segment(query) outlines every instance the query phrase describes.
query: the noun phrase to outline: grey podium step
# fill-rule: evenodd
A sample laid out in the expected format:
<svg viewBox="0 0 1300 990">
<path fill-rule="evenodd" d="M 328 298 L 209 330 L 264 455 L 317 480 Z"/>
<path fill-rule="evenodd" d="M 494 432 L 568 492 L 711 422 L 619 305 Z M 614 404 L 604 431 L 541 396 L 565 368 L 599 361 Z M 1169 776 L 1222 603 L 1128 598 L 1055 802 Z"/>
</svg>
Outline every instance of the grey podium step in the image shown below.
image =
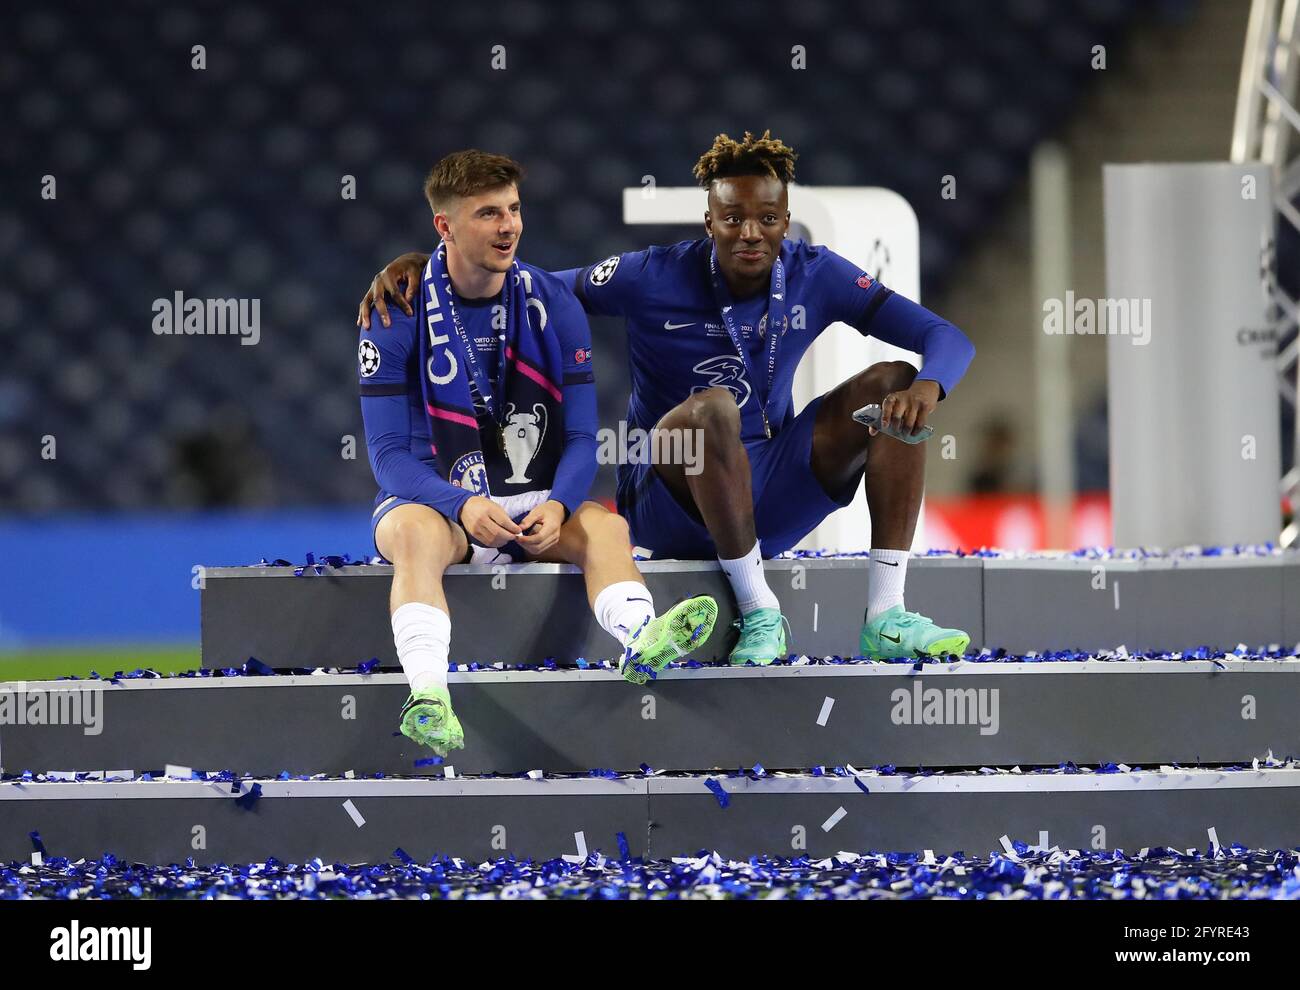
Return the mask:
<svg viewBox="0 0 1300 990">
<path fill-rule="evenodd" d="M 237 802 L 228 783 L 189 781 L 0 784 L 0 861 L 27 861 L 34 847 L 29 833 L 37 832 L 48 854 L 78 859 L 112 853 L 122 859 L 160 863 L 260 862 L 271 856 L 284 861 L 386 861 L 398 847 L 419 861 L 441 853 L 480 860 L 509 855 L 541 859 L 599 851 L 618 856 L 621 837 L 630 855 L 662 858 L 706 850 L 741 859 L 755 854 L 829 856 L 841 850 L 969 852 L 1006 849 L 1004 839 L 1069 849 L 1203 848 L 1236 842 L 1257 849 L 1300 845 L 1300 771 L 1288 768 L 1226 772 L 1204 771 L 906 776 L 713 778 L 725 795 L 721 799 L 701 776 L 600 779 L 479 779 L 259 781 L 260 800 Z M 238 785 L 247 794 L 254 781 Z"/>
<path fill-rule="evenodd" d="M 758 764 L 775 769 L 841 765 L 914 767 L 1053 766 L 1063 763 L 1248 763 L 1254 756 L 1300 754 L 1300 658 L 1268 659 L 997 662 L 791 664 L 762 668 L 700 667 L 671 669 L 643 688 L 630 685 L 611 669 L 452 672 L 451 693 L 466 734 L 466 748 L 448 759 L 462 773 L 516 772 L 581 773 L 601 767 L 630 773 L 645 764 L 660 770 L 734 769 Z M 168 764 L 265 776 L 281 773 L 442 774 L 438 767 L 418 768 L 415 762 L 431 755 L 396 732 L 396 716 L 408 693 L 402 674 L 337 675 L 75 681 L 0 685 L 0 756 L 3 772 L 118 769 L 158 771 Z M 48 715 L 15 724 L 17 712 L 34 712 L 39 701 Z"/>
<path fill-rule="evenodd" d="M 1092 559 L 925 556 L 909 561 L 907 607 L 970 632 L 973 652 L 985 647 L 1013 652 L 1112 649 L 1122 644 L 1135 651 L 1300 643 L 1300 551 L 1265 555 L 1191 556 Z M 206 570 L 201 600 L 203 660 L 209 668 L 236 665 L 253 656 L 273 667 L 352 666 L 371 657 L 396 666 L 387 606 L 391 567 L 380 565 L 352 565 L 339 568 L 221 567 Z M 580 573 L 568 565 L 526 564 L 497 566 L 467 565 L 451 568 L 445 586 L 453 618 L 452 657 L 459 662 L 534 662 L 610 656 L 614 643 L 591 618 Z M 855 656 L 867 591 L 868 561 L 861 557 L 812 557 L 766 561 L 768 579 L 791 626 L 790 652 L 812 656 Z M 719 599 L 720 613 L 715 634 L 694 653 L 698 660 L 724 660 L 734 640 L 734 605 L 720 568 L 711 562 L 646 561 L 641 566 L 656 600 L 662 607 L 688 595 L 708 593 Z"/>
</svg>

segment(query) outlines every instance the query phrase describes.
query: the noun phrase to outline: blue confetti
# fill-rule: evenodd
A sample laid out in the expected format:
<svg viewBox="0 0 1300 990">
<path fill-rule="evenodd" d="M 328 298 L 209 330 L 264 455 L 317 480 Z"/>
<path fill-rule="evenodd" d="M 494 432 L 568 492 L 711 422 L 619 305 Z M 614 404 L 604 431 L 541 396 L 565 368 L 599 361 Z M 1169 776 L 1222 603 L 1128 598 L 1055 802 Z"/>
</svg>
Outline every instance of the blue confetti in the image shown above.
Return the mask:
<svg viewBox="0 0 1300 990">
<path fill-rule="evenodd" d="M 262 797 L 262 786 L 258 783 L 253 783 L 249 791 L 235 799 L 235 803 L 244 810 L 251 810 L 254 806 Z"/>
<path fill-rule="evenodd" d="M 619 831 L 616 835 L 619 850 L 620 858 L 626 860 L 630 860 L 630 850 L 627 838 L 625 832 Z"/>
<path fill-rule="evenodd" d="M 625 836 L 620 833 L 620 858 L 573 865 L 561 859 L 520 861 L 510 856 L 478 863 L 441 855 L 420 863 L 398 848 L 389 862 L 376 864 L 325 863 L 318 859 L 299 865 L 268 859 L 264 863 L 153 865 L 122 861 L 111 855 L 74 862 L 62 857 L 44 857 L 43 864 L 0 864 L 0 899 L 309 899 L 313 900 L 502 897 L 538 899 L 759 899 L 775 895 L 798 900 L 867 899 L 1019 899 L 1300 900 L 1300 849 L 1254 850 L 1235 844 L 1222 847 L 1217 858 L 1201 850 L 1147 849 L 1144 855 L 1129 855 L 1120 850 L 1044 852 L 1016 842 L 1017 860 L 1000 852 L 972 857 L 960 852 L 928 862 L 915 852 L 841 852 L 830 858 L 754 856 L 738 861 L 705 852 L 670 859 L 632 860 Z"/>
<path fill-rule="evenodd" d="M 725 790 L 720 781 L 712 778 L 709 778 L 704 781 L 706 787 L 713 792 L 720 806 L 724 809 L 728 807 L 730 799 L 729 793 Z"/>
</svg>

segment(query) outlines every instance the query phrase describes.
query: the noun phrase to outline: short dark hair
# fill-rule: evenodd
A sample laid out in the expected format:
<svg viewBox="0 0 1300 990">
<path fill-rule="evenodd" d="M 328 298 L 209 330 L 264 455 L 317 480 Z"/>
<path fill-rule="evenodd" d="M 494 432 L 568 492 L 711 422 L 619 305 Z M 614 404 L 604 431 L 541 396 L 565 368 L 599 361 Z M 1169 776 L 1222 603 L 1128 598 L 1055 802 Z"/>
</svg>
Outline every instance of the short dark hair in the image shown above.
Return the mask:
<svg viewBox="0 0 1300 990">
<path fill-rule="evenodd" d="M 425 178 L 424 192 L 431 208 L 435 213 L 444 211 L 454 199 L 513 184 L 518 185 L 525 174 L 521 165 L 507 156 L 489 153 L 476 149 L 467 149 L 449 154 L 436 163 Z"/>
<path fill-rule="evenodd" d="M 747 175 L 773 176 L 785 185 L 794 180 L 796 152 L 781 141 L 771 137 L 769 130 L 765 130 L 760 138 L 746 131 L 742 140 L 738 141 L 723 133 L 716 136 L 710 149 L 701 156 L 694 167 L 694 175 L 702 187 L 708 188 L 715 179 Z"/>
</svg>

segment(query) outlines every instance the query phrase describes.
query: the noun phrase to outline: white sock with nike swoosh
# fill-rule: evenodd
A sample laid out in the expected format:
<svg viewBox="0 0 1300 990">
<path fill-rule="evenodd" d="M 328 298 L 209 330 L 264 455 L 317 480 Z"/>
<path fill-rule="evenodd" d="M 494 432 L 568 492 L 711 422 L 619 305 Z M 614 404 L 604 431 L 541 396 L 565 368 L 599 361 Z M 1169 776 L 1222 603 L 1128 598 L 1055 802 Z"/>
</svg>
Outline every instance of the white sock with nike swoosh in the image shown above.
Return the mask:
<svg viewBox="0 0 1300 990">
<path fill-rule="evenodd" d="M 872 621 L 884 612 L 896 605 L 903 606 L 907 564 L 911 552 L 905 550 L 871 549 L 869 562 L 867 622 Z"/>
<path fill-rule="evenodd" d="M 438 687 L 446 689 L 448 682 L 448 662 L 451 624 L 449 613 L 425 602 L 408 602 L 399 607 L 390 615 L 397 655 L 414 693 Z"/>
<path fill-rule="evenodd" d="M 621 645 L 626 645 L 632 634 L 639 630 L 646 620 L 655 618 L 653 598 L 646 586 L 638 582 L 622 581 L 607 586 L 598 593 L 593 604 L 593 612 L 600 626 L 617 639 Z"/>
<path fill-rule="evenodd" d="M 733 559 L 719 558 L 719 562 L 733 590 L 741 616 L 760 608 L 779 608 L 779 601 L 767 583 L 761 555 L 760 543 L 756 542 L 751 550 L 744 556 Z"/>
</svg>

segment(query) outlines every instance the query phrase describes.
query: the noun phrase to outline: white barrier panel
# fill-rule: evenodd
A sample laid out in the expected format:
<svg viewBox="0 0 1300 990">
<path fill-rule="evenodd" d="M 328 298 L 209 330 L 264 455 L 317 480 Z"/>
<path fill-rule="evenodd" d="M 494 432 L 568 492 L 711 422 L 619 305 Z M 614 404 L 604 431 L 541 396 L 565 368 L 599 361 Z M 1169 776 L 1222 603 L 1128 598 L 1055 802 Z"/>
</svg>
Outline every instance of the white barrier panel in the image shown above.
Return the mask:
<svg viewBox="0 0 1300 990">
<path fill-rule="evenodd" d="M 1275 367 L 1276 331 L 1268 329 L 1265 273 L 1273 222 L 1268 168 L 1262 164 L 1194 163 L 1104 166 L 1107 299 L 1095 308 L 1094 330 L 1108 332 L 1110 471 L 1114 541 L 1116 546 L 1259 543 L 1278 539 L 1281 524 L 1278 483 L 1280 475 L 1279 398 Z M 1079 329 L 1076 299 L 1073 331 Z"/>
<path fill-rule="evenodd" d="M 792 223 L 805 227 L 810 242 L 824 245 L 857 264 L 888 287 L 913 300 L 920 301 L 919 230 L 915 212 L 900 194 L 878 187 L 814 187 L 790 185 L 789 198 Z M 794 379 L 795 411 L 868 366 L 879 361 L 905 360 L 919 367 L 918 355 L 861 335 L 850 327 L 837 325 L 822 335 L 807 352 Z M 630 224 L 695 224 L 702 236 L 707 193 L 698 187 L 640 187 L 623 189 L 624 222 Z M 824 548 L 843 552 L 864 550 L 870 547 L 870 527 L 864 492 L 860 488 L 851 504 L 828 518 L 798 546 L 802 548 Z M 923 510 L 913 543 L 913 550 L 928 550 Z"/>
</svg>

